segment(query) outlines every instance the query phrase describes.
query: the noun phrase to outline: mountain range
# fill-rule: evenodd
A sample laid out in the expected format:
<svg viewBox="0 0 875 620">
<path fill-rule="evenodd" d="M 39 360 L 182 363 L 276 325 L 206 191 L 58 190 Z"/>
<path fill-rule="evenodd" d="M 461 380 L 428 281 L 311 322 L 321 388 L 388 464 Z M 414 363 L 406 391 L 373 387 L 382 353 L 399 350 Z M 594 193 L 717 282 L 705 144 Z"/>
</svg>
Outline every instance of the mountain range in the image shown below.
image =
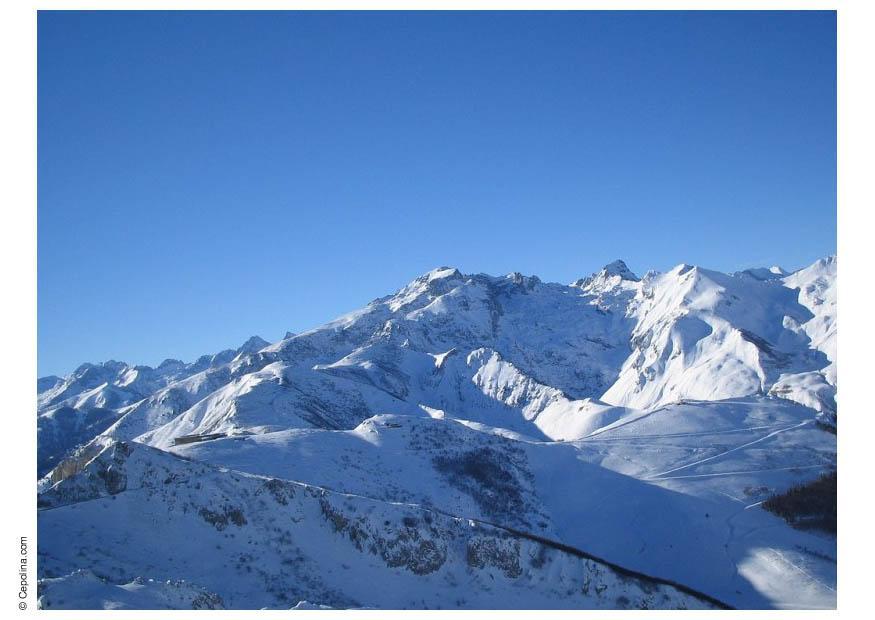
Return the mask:
<svg viewBox="0 0 875 620">
<path fill-rule="evenodd" d="M 620 260 L 565 286 L 516 273 L 497 277 L 444 267 L 425 273 L 397 291 L 320 327 L 270 343 L 254 336 L 241 346 L 187 362 L 169 359 L 154 368 L 113 361 L 82 365 L 67 376 L 38 379 L 39 604 L 45 608 L 498 608 L 835 608 L 836 550 L 834 534 L 793 526 L 761 506 L 770 497 L 836 469 L 836 256 L 791 273 L 775 266 L 727 274 L 683 263 L 664 273 L 635 274 Z"/>
</svg>

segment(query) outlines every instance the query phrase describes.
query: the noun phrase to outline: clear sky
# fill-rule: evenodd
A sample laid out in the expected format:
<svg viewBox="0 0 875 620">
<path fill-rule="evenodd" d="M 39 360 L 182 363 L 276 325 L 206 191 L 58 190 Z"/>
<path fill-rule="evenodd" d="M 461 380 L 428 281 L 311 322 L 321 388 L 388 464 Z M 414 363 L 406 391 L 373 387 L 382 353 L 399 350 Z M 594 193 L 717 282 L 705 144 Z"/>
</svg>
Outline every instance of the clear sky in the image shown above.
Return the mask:
<svg viewBox="0 0 875 620">
<path fill-rule="evenodd" d="M 155 365 L 168 356 L 190 361 L 200 354 L 237 346 L 254 333 L 274 342 L 288 330 L 303 331 L 394 291 L 421 273 L 446 264 L 467 272 L 535 274 L 547 281 L 569 282 L 618 257 L 639 273 L 687 262 L 727 271 L 773 263 L 796 269 L 836 250 L 836 28 L 832 12 L 676 13 L 41 13 L 38 20 L 38 353 L 40 375 L 67 373 L 83 361 L 121 360 Z"/>
</svg>

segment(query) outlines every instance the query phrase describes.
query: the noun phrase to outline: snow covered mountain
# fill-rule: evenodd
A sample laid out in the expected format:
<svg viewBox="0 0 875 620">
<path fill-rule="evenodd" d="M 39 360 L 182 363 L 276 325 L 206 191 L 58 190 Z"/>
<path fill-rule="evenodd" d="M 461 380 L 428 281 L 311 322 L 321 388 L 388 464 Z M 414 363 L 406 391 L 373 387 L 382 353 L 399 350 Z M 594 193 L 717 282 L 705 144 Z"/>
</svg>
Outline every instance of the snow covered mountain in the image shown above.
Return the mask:
<svg viewBox="0 0 875 620">
<path fill-rule="evenodd" d="M 313 330 L 268 343 L 255 336 L 242 346 L 186 363 L 170 359 L 155 368 L 112 362 L 82 365 L 67 377 L 44 377 L 38 383 L 41 597 L 43 607 L 286 607 L 317 605 L 352 607 L 835 607 L 835 538 L 793 528 L 758 506 L 766 497 L 835 469 L 836 381 L 836 258 L 831 256 L 793 274 L 776 267 L 727 274 L 687 265 L 639 278 L 620 260 L 568 285 L 546 283 L 533 276 L 465 274 L 448 267 L 433 270 L 386 297 Z M 174 543 L 155 538 L 156 527 Z"/>
</svg>

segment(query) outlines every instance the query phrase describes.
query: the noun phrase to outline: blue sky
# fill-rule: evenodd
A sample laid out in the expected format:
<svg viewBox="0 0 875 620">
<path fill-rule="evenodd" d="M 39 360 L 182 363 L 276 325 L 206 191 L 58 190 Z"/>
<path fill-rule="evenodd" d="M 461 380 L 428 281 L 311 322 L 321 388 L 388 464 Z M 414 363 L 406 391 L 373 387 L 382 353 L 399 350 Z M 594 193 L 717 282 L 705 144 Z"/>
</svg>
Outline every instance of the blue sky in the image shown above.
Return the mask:
<svg viewBox="0 0 875 620">
<path fill-rule="evenodd" d="M 667 13 L 41 13 L 38 20 L 38 353 L 40 375 L 67 373 L 81 362 L 112 359 L 151 364 L 237 346 L 253 333 L 275 341 L 286 332 L 307 329 L 391 292 L 428 269 L 448 264 L 469 272 L 536 274 L 547 281 L 571 281 L 620 256 L 639 273 L 687 262 L 723 270 L 774 264 L 796 269 L 836 250 L 836 95 L 835 18 L 833 12 Z"/>
</svg>

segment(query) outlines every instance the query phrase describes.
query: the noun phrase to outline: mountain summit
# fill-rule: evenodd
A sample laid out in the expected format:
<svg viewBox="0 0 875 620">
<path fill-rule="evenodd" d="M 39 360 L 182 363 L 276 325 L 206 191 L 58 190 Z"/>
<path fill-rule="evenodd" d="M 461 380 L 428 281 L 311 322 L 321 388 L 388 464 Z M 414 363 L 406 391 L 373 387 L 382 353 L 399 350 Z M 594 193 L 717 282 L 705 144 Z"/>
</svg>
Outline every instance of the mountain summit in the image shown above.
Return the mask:
<svg viewBox="0 0 875 620">
<path fill-rule="evenodd" d="M 637 275 L 631 271 L 623 260 L 618 259 L 606 265 L 600 270 L 584 278 L 579 279 L 570 285 L 584 289 L 596 287 L 604 288 L 608 285 L 616 285 L 623 281 L 636 282 L 640 280 Z"/>
<path fill-rule="evenodd" d="M 638 281 L 639 279 L 628 267 L 623 260 L 618 259 L 606 265 L 605 265 L 599 273 L 609 276 L 618 276 L 625 280 Z"/>
</svg>

